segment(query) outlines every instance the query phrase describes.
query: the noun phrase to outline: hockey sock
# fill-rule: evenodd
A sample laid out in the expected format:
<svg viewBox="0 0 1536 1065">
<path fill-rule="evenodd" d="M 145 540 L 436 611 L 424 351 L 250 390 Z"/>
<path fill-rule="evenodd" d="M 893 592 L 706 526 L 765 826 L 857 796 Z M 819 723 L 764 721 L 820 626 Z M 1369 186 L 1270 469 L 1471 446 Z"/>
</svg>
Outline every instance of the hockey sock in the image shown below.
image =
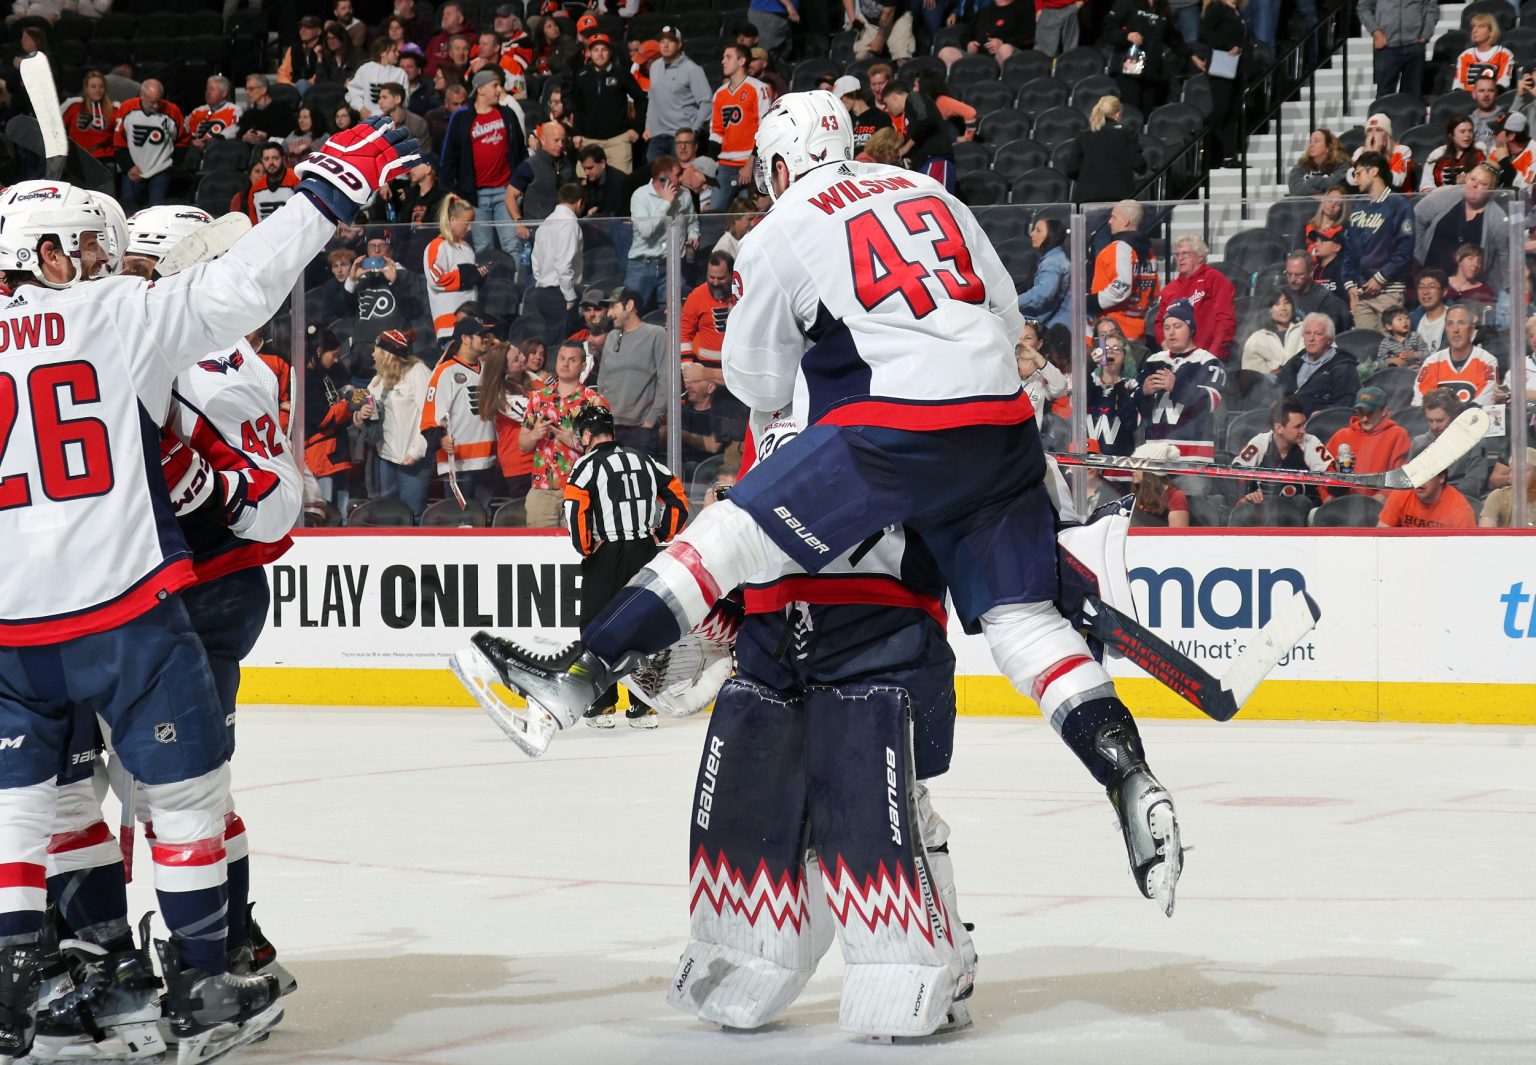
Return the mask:
<svg viewBox="0 0 1536 1065">
<path fill-rule="evenodd" d="M 243 821 L 237 813 L 231 811 L 226 816 L 224 841 L 226 853 L 228 907 L 228 941 L 232 947 L 244 944 L 251 938 L 248 921 L 250 882 L 248 848 L 248 839 Z"/>
<path fill-rule="evenodd" d="M 52 778 L 35 785 L 0 789 L 0 948 L 37 942 L 41 938 L 45 923 L 46 889 L 45 860 L 54 811 L 55 785 Z"/>
<path fill-rule="evenodd" d="M 92 942 L 110 951 L 132 949 L 133 941 L 127 917 L 127 899 L 122 860 L 116 840 L 104 822 L 98 821 L 82 831 L 55 834 L 49 846 L 47 887 L 73 937 Z"/>
<path fill-rule="evenodd" d="M 187 966 L 215 974 L 228 971 L 227 936 L 228 895 L 225 838 L 225 818 L 229 803 L 229 773 L 227 764 L 209 774 L 161 786 L 144 783 L 144 793 L 150 806 L 154 835 L 151 847 L 156 890 L 162 916 Z"/>
</svg>

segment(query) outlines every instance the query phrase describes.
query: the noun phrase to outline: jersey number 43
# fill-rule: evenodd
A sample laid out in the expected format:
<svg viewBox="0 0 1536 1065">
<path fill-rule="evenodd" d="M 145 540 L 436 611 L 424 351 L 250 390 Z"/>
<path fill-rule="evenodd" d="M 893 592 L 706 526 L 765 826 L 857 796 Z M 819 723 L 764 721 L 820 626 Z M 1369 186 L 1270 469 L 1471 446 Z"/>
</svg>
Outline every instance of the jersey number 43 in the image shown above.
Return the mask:
<svg viewBox="0 0 1536 1065">
<path fill-rule="evenodd" d="M 76 361 L 37 366 L 28 373 L 24 392 L 15 375 L 0 372 L 0 468 L 11 444 L 23 394 L 31 407 L 40 485 L 46 498 L 55 502 L 105 495 L 113 489 L 114 477 L 106 423 L 92 417 L 63 417 L 61 392 L 67 390 L 72 405 L 100 402 L 101 396 L 95 368 L 88 362 Z M 24 471 L 0 478 L 0 511 L 28 506 L 33 502 L 31 477 Z"/>
<path fill-rule="evenodd" d="M 937 280 L 947 298 L 980 305 L 986 301 L 986 286 L 974 271 L 971 255 L 959 226 L 947 204 L 937 196 L 927 196 L 898 203 L 894 211 L 910 236 L 929 235 L 931 243 L 921 258 L 935 260 L 930 263 L 904 258 L 885 225 L 873 208 L 848 220 L 847 228 L 856 297 L 868 312 L 895 294 L 901 295 L 916 318 L 924 318 L 938 307 L 927 282 Z"/>
</svg>

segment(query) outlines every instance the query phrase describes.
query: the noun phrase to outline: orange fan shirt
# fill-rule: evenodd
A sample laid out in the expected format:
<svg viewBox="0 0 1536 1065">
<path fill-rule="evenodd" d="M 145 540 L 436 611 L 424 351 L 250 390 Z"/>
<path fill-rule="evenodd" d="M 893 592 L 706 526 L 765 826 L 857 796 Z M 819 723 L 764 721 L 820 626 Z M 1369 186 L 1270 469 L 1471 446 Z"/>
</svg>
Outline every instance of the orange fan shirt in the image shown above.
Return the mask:
<svg viewBox="0 0 1536 1065">
<path fill-rule="evenodd" d="M 719 146 L 718 163 L 735 167 L 744 164 L 753 153 L 756 130 L 762 114 L 766 111 L 770 98 L 769 90 L 763 82 L 749 76 L 734 91 L 726 81 L 717 89 L 712 103 L 710 138 Z"/>
<path fill-rule="evenodd" d="M 1434 506 L 1426 507 L 1414 491 L 1406 490 L 1393 492 L 1378 518 L 1381 525 L 1396 528 L 1476 528 L 1476 520 L 1471 506 L 1465 497 L 1454 487 L 1446 485 Z"/>
</svg>

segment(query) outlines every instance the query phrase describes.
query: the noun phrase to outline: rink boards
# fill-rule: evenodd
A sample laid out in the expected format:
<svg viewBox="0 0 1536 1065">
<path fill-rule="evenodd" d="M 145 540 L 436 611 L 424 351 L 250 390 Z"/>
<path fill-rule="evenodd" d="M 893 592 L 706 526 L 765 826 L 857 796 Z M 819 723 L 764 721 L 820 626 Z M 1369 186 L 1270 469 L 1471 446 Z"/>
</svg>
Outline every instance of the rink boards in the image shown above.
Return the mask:
<svg viewBox="0 0 1536 1065">
<path fill-rule="evenodd" d="M 1321 605 L 1322 621 L 1258 690 L 1242 713 L 1245 718 L 1536 724 L 1536 533 L 1269 530 L 1249 535 L 1186 529 L 1177 533 L 1139 531 L 1129 540 L 1128 563 L 1141 619 L 1215 674 L 1223 672 L 1253 632 L 1294 589 L 1305 588 Z M 471 705 L 443 662 L 475 629 L 492 628 L 527 635 L 553 627 L 573 636 L 580 596 L 578 557 L 565 535 L 505 530 L 373 530 L 366 532 L 317 530 L 296 534 L 294 548 L 268 570 L 274 596 L 268 624 L 246 666 L 241 702 L 384 706 Z M 1035 714 L 1034 706 L 994 672 L 985 643 L 953 630 L 960 711 L 968 715 Z M 1197 712 L 1127 663 L 1111 662 L 1124 694 L 1141 716 L 1199 717 Z"/>
</svg>

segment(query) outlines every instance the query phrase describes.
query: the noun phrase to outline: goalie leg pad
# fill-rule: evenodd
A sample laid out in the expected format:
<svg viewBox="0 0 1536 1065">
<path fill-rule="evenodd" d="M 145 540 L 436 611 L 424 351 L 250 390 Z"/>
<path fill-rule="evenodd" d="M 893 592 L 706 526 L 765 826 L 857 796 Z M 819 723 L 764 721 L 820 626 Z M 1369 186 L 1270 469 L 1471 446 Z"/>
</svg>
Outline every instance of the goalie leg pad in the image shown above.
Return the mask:
<svg viewBox="0 0 1536 1065">
<path fill-rule="evenodd" d="M 874 1036 L 924 1036 L 941 1027 L 965 976 L 965 961 L 955 939 L 952 918 L 937 890 L 925 844 L 913 767 L 911 705 L 905 689 L 883 686 L 810 687 L 806 699 L 807 773 L 812 833 L 846 966 L 839 1019 L 843 1029 Z"/>
<path fill-rule="evenodd" d="M 805 857 L 804 709 L 799 701 L 779 691 L 736 677 L 724 684 L 711 717 L 698 776 L 690 838 L 690 940 L 668 990 L 668 1003 L 701 1019 L 729 1027 L 748 1029 L 766 1024 L 791 1003 L 808 982 L 828 941 L 818 944 L 812 932 Z"/>
</svg>

